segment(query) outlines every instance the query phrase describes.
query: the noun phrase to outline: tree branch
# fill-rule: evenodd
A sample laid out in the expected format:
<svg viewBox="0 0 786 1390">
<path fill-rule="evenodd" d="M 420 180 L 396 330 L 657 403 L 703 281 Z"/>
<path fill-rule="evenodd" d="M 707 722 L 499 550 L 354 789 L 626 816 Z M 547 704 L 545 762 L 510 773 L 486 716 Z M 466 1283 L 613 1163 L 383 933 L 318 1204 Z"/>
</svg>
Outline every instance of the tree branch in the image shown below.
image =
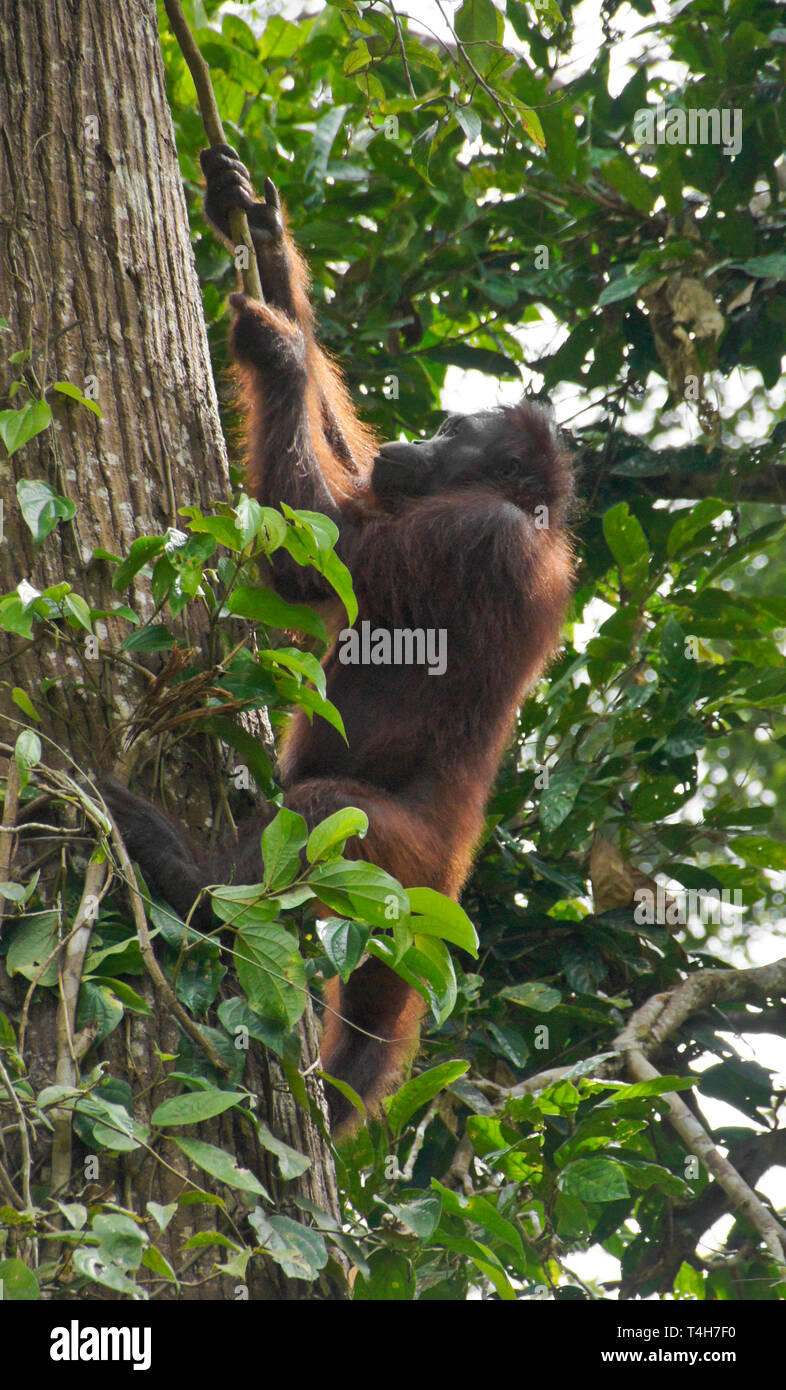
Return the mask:
<svg viewBox="0 0 786 1390">
<path fill-rule="evenodd" d="M 172 29 L 193 80 L 206 136 L 210 145 L 226 145 L 226 139 L 212 86 L 209 69 L 187 23 L 179 0 L 164 0 L 164 6 Z M 264 302 L 255 249 L 250 233 L 246 213 L 241 209 L 233 209 L 229 215 L 230 228 L 236 247 L 242 245 L 246 251 L 246 263 L 241 273 L 245 292 L 258 301 Z"/>
</svg>

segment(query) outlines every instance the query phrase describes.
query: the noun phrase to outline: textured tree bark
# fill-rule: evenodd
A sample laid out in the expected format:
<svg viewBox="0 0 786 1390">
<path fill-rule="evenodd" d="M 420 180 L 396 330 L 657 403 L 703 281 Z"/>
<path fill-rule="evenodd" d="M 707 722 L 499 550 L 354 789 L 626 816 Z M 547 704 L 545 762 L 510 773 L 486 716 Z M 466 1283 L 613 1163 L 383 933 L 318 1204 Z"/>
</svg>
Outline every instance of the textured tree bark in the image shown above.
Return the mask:
<svg viewBox="0 0 786 1390">
<path fill-rule="evenodd" d="M 228 472 L 158 41 L 153 0 L 111 5 L 95 0 L 0 0 L 0 309 L 10 324 L 2 338 L 5 354 L 28 349 L 26 361 L 0 365 L 0 408 L 46 394 L 54 424 L 0 463 L 6 542 L 0 545 L 0 594 L 26 580 L 40 590 L 66 579 L 93 606 L 112 609 L 111 568 L 96 552 L 126 553 L 135 537 L 177 525 L 178 507 L 192 502 L 207 509 L 227 496 Z M 98 626 L 100 654 L 91 660 L 78 629 L 51 630 L 32 641 L 0 634 L 0 735 L 6 752 L 27 720 L 10 693 L 19 686 L 34 700 L 49 765 L 91 771 L 110 727 L 129 715 L 143 688 L 137 671 L 108 662 L 107 653 L 128 630 L 126 622 L 110 618 Z M 273 1131 L 311 1157 L 308 1173 L 283 1187 L 276 1166 L 242 1122 L 224 1118 L 200 1129 L 200 1137 L 229 1145 L 278 1200 L 301 1195 L 337 1217 L 338 1203 L 331 1154 L 310 1120 L 283 1095 L 278 1065 L 259 1048 L 249 1057 L 245 1077 Z M 159 1052 L 178 1052 L 177 1024 L 146 982 L 153 1018 L 129 1014 L 100 1050 L 87 1053 L 83 1072 L 102 1060 L 133 1088 L 136 1117 L 143 1122 L 172 1088 L 161 1084 Z M 113 1196 L 143 1217 L 148 1199 L 167 1204 L 183 1190 L 184 1154 L 168 1143 L 159 1150 L 171 1169 L 140 1149 L 122 1157 L 110 1173 L 103 1156 L 98 1180 L 86 1184 L 76 1151 L 71 1194 Z M 54 1081 L 58 1063 L 55 995 L 39 989 L 29 1012 L 25 1060 L 35 1089 Z M 64 522 L 37 548 L 17 504 L 16 482 L 39 479 L 76 504 L 74 522 Z M 207 813 L 205 764 L 215 777 L 216 759 L 198 749 L 184 755 L 169 778 L 173 806 L 187 806 L 193 829 Z M 313 1285 L 285 1279 L 278 1266 L 253 1260 L 244 1281 L 254 1299 L 314 1297 Z M 240 1279 L 214 1276 L 212 1254 L 191 1265 L 180 1295 L 187 1298 L 236 1297 Z M 1 971 L 0 1006 L 18 1017 L 28 982 Z M 176 1269 L 186 1229 L 182 1212 L 155 1241 Z M 303 1065 L 313 1063 L 319 1047 L 310 1007 L 303 1023 Z M 103 417 L 51 387 L 67 381 L 97 402 Z M 192 1229 L 206 1229 L 216 1207 L 187 1207 Z M 33 1157 L 36 1182 L 46 1180 L 51 1158 L 44 1144 Z M 134 602 L 143 616 L 153 611 L 149 590 L 135 580 Z M 250 1244 L 254 1238 L 239 1204 L 234 1217 Z M 16 874 L 23 877 L 25 848 L 16 846 Z M 171 1287 L 151 1279 L 156 1296 L 172 1297 Z M 322 1294 L 341 1297 L 341 1285 L 324 1284 Z M 13 380 L 27 383 L 8 400 Z"/>
</svg>

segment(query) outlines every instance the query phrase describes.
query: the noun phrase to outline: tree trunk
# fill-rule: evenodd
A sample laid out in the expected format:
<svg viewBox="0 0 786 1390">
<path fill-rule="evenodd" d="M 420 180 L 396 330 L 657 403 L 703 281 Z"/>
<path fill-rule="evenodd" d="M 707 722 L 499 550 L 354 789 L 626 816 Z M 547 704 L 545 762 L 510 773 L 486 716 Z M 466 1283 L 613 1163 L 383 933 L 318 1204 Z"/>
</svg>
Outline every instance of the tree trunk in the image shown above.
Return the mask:
<svg viewBox="0 0 786 1390">
<path fill-rule="evenodd" d="M 153 0 L 133 0 L 118 6 L 91 0 L 0 0 L 0 259 L 5 357 L 25 348 L 28 356 L 1 369 L 2 408 L 45 397 L 52 409 L 53 422 L 1 463 L 6 542 L 0 546 L 0 592 L 8 593 L 23 579 L 40 591 L 65 580 L 95 608 L 112 609 L 125 600 L 111 589 L 112 568 L 97 552 L 125 554 L 138 534 L 157 534 L 178 523 L 178 507 L 194 503 L 207 511 L 228 494 L 228 472 L 160 53 Z M 98 651 L 86 646 L 83 628 L 37 623 L 33 640 L 0 632 L 0 708 L 4 761 L 22 726 L 36 727 L 48 767 L 95 773 L 99 753 L 109 754 L 108 732 L 129 715 L 144 688 L 138 664 L 112 662 L 111 651 L 131 629 L 124 618 L 96 624 Z M 306 1175 L 283 1186 L 270 1156 L 235 1112 L 187 1133 L 228 1147 L 262 1181 L 279 1207 L 283 1197 L 305 1197 L 336 1218 L 339 1207 L 330 1152 L 305 1112 L 291 1101 L 276 1060 L 253 1042 L 244 1077 L 272 1131 L 312 1159 Z M 230 1206 L 237 1195 L 189 1166 L 173 1143 L 121 1154 L 110 1173 L 106 1154 L 89 1180 L 59 1121 L 69 1182 L 60 1199 L 112 1199 L 145 1218 L 147 1201 L 174 1202 L 194 1173 L 202 1189 L 216 1187 Z M 175 1086 L 164 1081 L 159 1052 L 176 1054 L 184 1041 L 166 1003 L 139 977 L 153 1017 L 127 1011 L 120 1027 L 82 1060 L 82 1078 L 102 1060 L 133 1092 L 135 1118 L 143 1123 Z M 33 996 L 24 1033 L 26 1074 L 35 1091 L 69 1073 L 53 989 L 31 989 L 29 980 L 2 968 L 0 1004 L 19 1026 L 26 990 Z M 244 1296 L 271 1298 L 313 1297 L 313 1285 L 284 1278 L 279 1266 L 257 1256 L 242 1275 L 217 1276 L 209 1249 L 181 1281 L 181 1297 Z M 191 826 L 198 829 L 210 808 L 204 784 L 218 764 L 210 752 L 196 747 L 172 764 L 173 803 L 188 806 Z M 77 509 L 37 546 L 16 499 L 19 480 L 44 482 Z M 210 1227 L 218 1206 L 184 1206 L 162 1233 L 147 1219 L 160 1252 L 180 1271 L 183 1236 Z M 27 1177 L 37 1191 L 50 1182 L 51 1156 L 46 1128 L 37 1127 Z M 61 834 L 54 842 L 36 841 L 51 893 L 62 894 L 61 857 L 69 851 Z M 0 846 L 0 879 L 23 880 L 30 837 L 22 837 L 9 868 L 5 835 Z M 23 1196 L 22 1122 L 6 1146 L 13 1187 Z M 302 1028 L 304 1067 L 315 1061 L 319 1045 L 310 1008 Z M 153 611 L 149 588 L 137 577 L 129 600 L 144 617 Z M 53 386 L 66 382 L 97 404 L 102 416 Z M 150 1275 L 150 1289 L 161 1297 L 173 1297 L 174 1285 Z M 233 1217 L 247 1244 L 255 1244 L 241 1205 Z M 24 700 L 11 698 L 14 687 L 25 691 L 41 720 L 34 724 Z M 114 1296 L 89 1283 L 80 1296 Z M 15 1111 L 2 1106 L 3 1124 L 14 1124 Z"/>
</svg>

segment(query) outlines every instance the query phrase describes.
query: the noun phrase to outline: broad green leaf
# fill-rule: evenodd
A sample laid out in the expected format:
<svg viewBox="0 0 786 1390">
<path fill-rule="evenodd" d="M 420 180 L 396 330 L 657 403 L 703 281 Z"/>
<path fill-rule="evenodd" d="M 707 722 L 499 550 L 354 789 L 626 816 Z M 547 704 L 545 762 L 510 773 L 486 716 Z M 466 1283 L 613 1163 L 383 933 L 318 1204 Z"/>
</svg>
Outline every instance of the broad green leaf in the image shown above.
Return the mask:
<svg viewBox="0 0 786 1390">
<path fill-rule="evenodd" d="M 262 924 L 245 926 L 237 934 L 234 956 L 239 979 L 251 1009 L 288 1027 L 293 1027 L 300 1019 L 305 1008 L 307 996 L 305 968 L 295 934 L 277 922 L 267 922 Z"/>
<path fill-rule="evenodd" d="M 587 1202 L 609 1202 L 616 1201 L 628 1195 L 628 1187 L 623 1170 L 618 1163 L 604 1157 L 579 1158 L 567 1165 L 559 1175 L 558 1182 L 560 1190 Z"/>
<path fill-rule="evenodd" d="M 627 502 L 621 502 L 606 512 L 603 518 L 603 532 L 610 550 L 620 569 L 623 583 L 635 594 L 643 588 L 649 569 L 650 547 L 642 527 L 637 518 L 630 513 Z"/>
<path fill-rule="evenodd" d="M 353 1289 L 354 1300 L 365 1301 L 414 1301 L 416 1286 L 415 1277 L 409 1259 L 400 1251 L 392 1249 L 375 1250 L 368 1261 L 368 1271 L 367 1275 L 357 1274 Z"/>
<path fill-rule="evenodd" d="M 409 916 L 409 902 L 403 889 L 391 876 L 377 866 L 366 862 L 337 859 L 313 866 L 307 881 L 317 897 L 333 911 L 384 928 L 405 922 Z"/>
<path fill-rule="evenodd" d="M 0 1259 L 0 1284 L 3 1301 L 37 1301 L 40 1297 L 40 1291 L 38 1281 L 33 1271 L 19 1258 Z"/>
<path fill-rule="evenodd" d="M 532 981 L 521 985 L 505 987 L 500 992 L 499 997 L 526 1008 L 539 1012 L 549 1012 L 559 1005 L 562 997 L 559 990 L 537 981 Z"/>
<path fill-rule="evenodd" d="M 369 930 L 361 924 L 341 918 L 318 921 L 317 930 L 320 941 L 330 962 L 345 981 L 359 964 L 368 940 Z"/>
<path fill-rule="evenodd" d="M 53 389 L 58 392 L 76 401 L 95 414 L 99 419 L 102 418 L 102 412 L 97 402 L 85 396 L 81 390 L 69 382 L 62 381 L 53 383 Z"/>
<path fill-rule="evenodd" d="M 730 845 L 730 849 L 747 863 L 755 866 L 778 871 L 786 870 L 786 846 L 781 842 L 762 836 L 741 836 L 735 838 Z"/>
<path fill-rule="evenodd" d="M 188 1159 L 214 1178 L 235 1189 L 257 1195 L 268 1201 L 272 1200 L 263 1185 L 250 1170 L 240 1167 L 233 1155 L 222 1149 L 206 1142 L 188 1137 L 177 1137 L 174 1141 Z"/>
<path fill-rule="evenodd" d="M 260 1247 L 275 1261 L 280 1265 L 286 1275 L 291 1278 L 313 1281 L 325 1266 L 328 1258 L 325 1240 L 321 1233 L 282 1215 L 274 1215 L 268 1218 L 258 1206 L 249 1219 L 257 1235 Z"/>
<path fill-rule="evenodd" d="M 52 419 L 51 407 L 43 399 L 27 403 L 19 408 L 0 411 L 0 436 L 10 456 L 31 439 L 48 427 Z M 35 536 L 36 531 L 31 527 Z"/>
<path fill-rule="evenodd" d="M 436 1095 L 469 1070 L 469 1063 L 461 1060 L 443 1063 L 424 1072 L 406 1083 L 385 1103 L 390 1127 L 393 1133 L 397 1134 L 414 1114 L 419 1109 L 433 1099 Z"/>
<path fill-rule="evenodd" d="M 420 935 L 431 935 L 451 942 L 477 957 L 478 937 L 471 920 L 457 902 L 429 888 L 408 889 L 407 894 L 413 916 L 410 924 L 413 931 Z"/>
<path fill-rule="evenodd" d="M 147 1201 L 147 1210 L 152 1216 L 161 1231 L 166 1229 L 177 1210 L 177 1203 L 171 1203 L 166 1205 L 162 1205 L 151 1200 Z"/>
<path fill-rule="evenodd" d="M 308 838 L 306 823 L 302 816 L 282 807 L 261 835 L 261 845 L 264 867 L 263 883 L 269 891 L 288 886 L 298 875 L 300 868 L 300 853 Z"/>
<path fill-rule="evenodd" d="M 300 1176 L 311 1166 L 311 1159 L 306 1155 L 298 1151 L 275 1136 L 264 1121 L 259 1121 L 256 1130 L 257 1138 L 262 1146 L 277 1157 L 281 1176 L 284 1180 L 290 1180 Z"/>
<path fill-rule="evenodd" d="M 333 813 L 314 828 L 309 837 L 306 852 L 309 864 L 321 859 L 334 857 L 343 850 L 346 840 L 356 835 L 362 838 L 368 830 L 368 818 L 365 812 L 357 808 L 347 807 Z"/>
<path fill-rule="evenodd" d="M 14 755 L 20 782 L 20 790 L 24 791 L 29 782 L 31 769 L 40 762 L 42 751 L 41 741 L 38 736 L 33 730 L 27 729 L 21 731 L 16 740 L 14 747 Z"/>
<path fill-rule="evenodd" d="M 389 1211 L 421 1240 L 427 1240 L 431 1238 L 439 1224 L 442 1208 L 442 1201 L 439 1195 L 426 1195 L 408 1202 L 399 1204 L 393 1203 L 388 1204 Z"/>
<path fill-rule="evenodd" d="M 241 1104 L 248 1099 L 246 1093 L 221 1091 L 213 1086 L 208 1089 L 187 1093 L 163 1101 L 154 1111 L 151 1117 L 151 1123 L 158 1126 L 177 1125 L 199 1123 L 222 1113 L 232 1107 Z"/>
<path fill-rule="evenodd" d="M 590 772 L 590 767 L 580 764 L 573 764 L 559 769 L 550 776 L 549 783 L 540 793 L 539 817 L 545 831 L 553 831 L 564 822 L 572 810 L 579 792 Z"/>
<path fill-rule="evenodd" d="M 42 542 L 61 520 L 72 520 L 76 510 L 74 503 L 58 494 L 45 482 L 36 480 L 20 479 L 16 486 L 17 496 L 23 517 L 37 543 Z"/>
<path fill-rule="evenodd" d="M 441 1235 L 440 1242 L 444 1247 L 470 1259 L 495 1288 L 502 1301 L 516 1301 L 516 1295 L 505 1270 L 495 1253 L 486 1245 L 470 1239 Z"/>
<path fill-rule="evenodd" d="M 694 503 L 684 511 L 680 512 L 668 535 L 667 544 L 667 556 L 672 557 L 678 555 L 685 549 L 696 534 L 702 530 L 726 510 L 729 504 L 714 498 L 707 498 L 697 503 Z"/>
<path fill-rule="evenodd" d="M 132 543 L 128 556 L 122 561 L 112 578 L 112 587 L 116 592 L 128 587 L 134 577 L 152 557 L 161 553 L 164 549 L 165 541 L 163 536 L 157 537 L 140 537 Z"/>
<path fill-rule="evenodd" d="M 257 586 L 238 588 L 230 594 L 227 603 L 228 611 L 251 621 L 286 631 L 295 630 L 317 638 L 323 642 L 327 642 L 327 633 L 324 623 L 312 609 L 305 606 L 288 603 L 272 589 Z"/>
<path fill-rule="evenodd" d="M 25 921 L 13 931 L 6 961 L 7 972 L 9 976 L 20 974 L 29 981 L 36 979 L 40 986 L 55 986 L 58 982 L 58 968 L 57 961 L 59 937 L 59 915 L 55 912 L 45 912 Z M 41 973 L 41 965 L 54 953 L 53 957 Z"/>
</svg>

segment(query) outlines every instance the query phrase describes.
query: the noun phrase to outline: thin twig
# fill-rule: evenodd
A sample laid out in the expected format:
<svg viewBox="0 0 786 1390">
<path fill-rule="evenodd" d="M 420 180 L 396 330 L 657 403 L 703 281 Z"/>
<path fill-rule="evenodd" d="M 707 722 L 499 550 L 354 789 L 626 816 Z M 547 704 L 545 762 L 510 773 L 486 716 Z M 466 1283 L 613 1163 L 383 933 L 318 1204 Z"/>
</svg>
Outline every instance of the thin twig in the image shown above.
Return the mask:
<svg viewBox="0 0 786 1390">
<path fill-rule="evenodd" d="M 136 880 L 129 856 L 116 825 L 107 810 L 106 814 L 112 827 L 111 841 L 120 862 L 129 895 L 143 961 L 156 989 L 183 1029 L 205 1053 L 214 1068 L 222 1075 L 229 1075 L 229 1068 L 199 1027 L 180 1003 L 160 967 L 154 953 L 149 933 L 141 894 L 136 884 Z"/>
<path fill-rule="evenodd" d="M 9 1099 L 17 1113 L 22 1155 L 22 1179 L 23 1197 L 26 1210 L 32 1213 L 34 1209 L 31 1187 L 32 1161 L 27 1124 L 23 1108 L 1 1056 L 0 1057 L 0 1076 L 7 1091 Z"/>
<path fill-rule="evenodd" d="M 75 1088 L 79 1081 L 79 1068 L 74 1042 L 75 1019 L 84 963 L 99 904 L 108 887 L 107 863 L 90 861 L 85 877 L 82 896 L 71 933 L 64 951 L 64 959 L 60 977 L 60 994 L 56 1019 L 57 1060 L 56 1065 L 56 1083 Z M 72 1110 L 59 1107 L 55 1114 L 51 1169 L 51 1192 L 55 1194 L 68 1188 L 71 1174 L 72 1128 Z"/>
<path fill-rule="evenodd" d="M 4 807 L 3 808 L 2 829 L 10 831 L 9 835 L 0 837 L 0 882 L 5 882 L 9 880 L 20 788 L 20 778 L 16 757 L 12 754 L 9 760 Z M 4 913 L 5 898 L 0 893 L 0 930 Z"/>
<path fill-rule="evenodd" d="M 196 91 L 201 116 L 209 144 L 213 146 L 227 144 L 210 77 L 210 72 L 186 20 L 179 0 L 164 0 L 165 9 L 174 34 L 190 72 Z M 247 263 L 241 271 L 244 291 L 259 302 L 264 301 L 255 248 L 250 233 L 247 216 L 242 209 L 233 209 L 229 215 L 230 230 L 236 246 L 245 246 Z"/>
<path fill-rule="evenodd" d="M 439 1110 L 441 1097 L 437 1097 L 432 1102 L 417 1128 L 409 1155 L 404 1168 L 401 1173 L 401 1179 L 407 1182 L 411 1180 L 417 1159 L 424 1143 L 427 1130 L 432 1120 Z"/>
<path fill-rule="evenodd" d="M 690 1151 L 703 1162 L 729 1197 L 734 1209 L 744 1214 L 759 1233 L 771 1255 L 781 1265 L 786 1264 L 786 1233 L 759 1197 L 723 1154 L 716 1147 L 704 1128 L 678 1094 L 666 1091 L 663 1096 L 668 1106 L 670 1122 Z M 638 1081 L 661 1080 L 661 1075 L 637 1048 L 626 1052 L 627 1071 Z"/>
</svg>

